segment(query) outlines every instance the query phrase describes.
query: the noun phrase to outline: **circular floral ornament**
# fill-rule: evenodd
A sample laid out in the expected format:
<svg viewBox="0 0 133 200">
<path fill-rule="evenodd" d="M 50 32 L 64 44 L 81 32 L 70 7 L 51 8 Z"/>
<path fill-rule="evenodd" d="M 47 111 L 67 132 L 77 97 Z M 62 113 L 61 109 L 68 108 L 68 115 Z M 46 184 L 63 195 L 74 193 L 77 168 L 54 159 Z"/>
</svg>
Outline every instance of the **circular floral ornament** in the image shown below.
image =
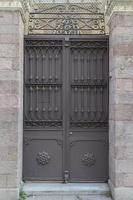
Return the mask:
<svg viewBox="0 0 133 200">
<path fill-rule="evenodd" d="M 89 167 L 93 167 L 91 166 L 95 165 L 96 161 L 94 154 L 95 153 L 87 153 L 83 155 L 82 162 L 83 162 L 85 166 Z"/>
<path fill-rule="evenodd" d="M 39 152 L 37 155 L 36 159 L 37 161 L 40 165 L 44 165 L 48 164 L 50 159 L 51 159 L 48 153 L 46 152 Z"/>
</svg>

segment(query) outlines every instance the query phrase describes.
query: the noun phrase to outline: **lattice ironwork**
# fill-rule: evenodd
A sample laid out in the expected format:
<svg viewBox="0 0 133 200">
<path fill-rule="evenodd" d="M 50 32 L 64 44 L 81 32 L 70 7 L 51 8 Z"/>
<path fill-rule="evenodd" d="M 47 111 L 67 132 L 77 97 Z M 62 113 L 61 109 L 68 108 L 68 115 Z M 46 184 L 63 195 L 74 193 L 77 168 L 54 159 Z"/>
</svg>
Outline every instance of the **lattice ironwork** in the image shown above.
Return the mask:
<svg viewBox="0 0 133 200">
<path fill-rule="evenodd" d="M 35 128 L 62 127 L 62 71 L 61 67 L 62 63 L 62 41 L 58 40 L 25 40 L 25 97 L 25 113 L 24 115 L 25 119 L 24 124 L 26 128 L 34 127 Z"/>
<path fill-rule="evenodd" d="M 107 6 L 110 6 L 113 1 L 114 0 L 107 0 Z"/>
<path fill-rule="evenodd" d="M 108 90 L 108 70 L 106 66 L 107 62 L 107 41 L 88 41 L 80 40 L 82 41 L 72 40 L 68 41 L 60 40 L 39 39 L 31 40 L 26 39 L 25 42 L 25 81 L 24 85 L 25 89 L 25 127 L 28 128 L 32 127 L 35 128 L 46 128 L 50 127 L 55 128 L 63 127 L 63 122 L 62 97 L 62 93 L 64 81 L 63 72 L 65 65 L 63 65 L 63 58 L 65 59 L 68 50 L 69 57 L 65 60 L 71 62 L 70 73 L 70 80 L 69 85 L 71 94 L 70 97 L 70 127 L 75 128 L 87 128 L 108 127 L 108 104 L 106 103 Z"/>
<path fill-rule="evenodd" d="M 46 3 L 46 1 L 40 0 L 34 0 L 33 9 L 34 10 L 30 13 L 29 28 L 29 34 L 58 34 L 65 35 L 70 34 L 68 35 L 91 34 L 104 34 L 105 32 L 104 16 L 103 7 L 104 4 L 100 1 L 95 0 L 77 1 L 53 1 L 51 0 L 51 3 Z"/>
<path fill-rule="evenodd" d="M 72 41 L 71 44 L 71 82 L 71 120 L 70 126 L 73 128 L 77 127 L 80 128 L 89 128 L 104 127 L 108 127 L 108 110 L 106 102 L 107 102 L 108 83 L 108 79 L 106 63 L 107 55 L 107 41 L 82 41 L 76 42 L 78 41 Z"/>
</svg>

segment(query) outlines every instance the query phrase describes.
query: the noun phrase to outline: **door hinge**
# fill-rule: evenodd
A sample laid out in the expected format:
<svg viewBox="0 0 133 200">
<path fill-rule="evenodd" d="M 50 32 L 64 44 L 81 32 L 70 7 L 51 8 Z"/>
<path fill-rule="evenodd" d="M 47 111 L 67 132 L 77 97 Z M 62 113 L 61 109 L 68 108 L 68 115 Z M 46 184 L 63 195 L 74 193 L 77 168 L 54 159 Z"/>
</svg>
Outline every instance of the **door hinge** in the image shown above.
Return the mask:
<svg viewBox="0 0 133 200">
<path fill-rule="evenodd" d="M 67 171 L 64 171 L 64 183 L 68 183 L 69 179 L 69 171 L 65 170 Z"/>
</svg>

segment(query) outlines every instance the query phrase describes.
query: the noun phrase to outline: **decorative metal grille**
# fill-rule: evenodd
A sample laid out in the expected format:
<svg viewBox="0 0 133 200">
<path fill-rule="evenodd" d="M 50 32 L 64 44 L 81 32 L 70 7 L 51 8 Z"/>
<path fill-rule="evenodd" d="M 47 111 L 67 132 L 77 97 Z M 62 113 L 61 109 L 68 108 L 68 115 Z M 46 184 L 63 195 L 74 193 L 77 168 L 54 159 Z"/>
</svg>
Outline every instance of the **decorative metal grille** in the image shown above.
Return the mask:
<svg viewBox="0 0 133 200">
<path fill-rule="evenodd" d="M 60 0 L 56 1 L 56 0 L 53 1 L 33 0 L 33 10 L 30 14 L 29 29 L 29 34 L 60 34 L 65 35 L 69 34 L 73 35 L 82 34 L 104 34 L 105 32 L 104 15 L 103 9 L 103 5 L 105 4 L 100 1 L 94 0 L 81 0 L 76 1 L 72 0 L 70 1 L 66 0 L 62 1 Z"/>
<path fill-rule="evenodd" d="M 71 41 L 70 52 L 71 57 L 70 58 L 71 67 L 70 69 L 71 79 L 70 77 L 71 87 L 71 100 L 70 107 L 71 105 L 70 112 L 70 126 L 73 128 L 91 128 L 104 127 L 108 127 L 108 110 L 107 103 L 108 83 L 108 79 L 106 63 L 107 55 L 107 41 L 78 41 L 80 42 L 75 41 Z"/>
<path fill-rule="evenodd" d="M 107 6 L 110 6 L 113 1 L 114 0 L 107 0 Z"/>
<path fill-rule="evenodd" d="M 25 120 L 24 124 L 26 128 L 32 127 L 43 128 L 51 127 L 55 128 L 58 127 L 62 127 L 62 89 L 62 71 L 61 67 L 62 63 L 62 41 L 50 40 L 25 40 L 25 103 L 25 115 L 24 113 Z"/>
</svg>

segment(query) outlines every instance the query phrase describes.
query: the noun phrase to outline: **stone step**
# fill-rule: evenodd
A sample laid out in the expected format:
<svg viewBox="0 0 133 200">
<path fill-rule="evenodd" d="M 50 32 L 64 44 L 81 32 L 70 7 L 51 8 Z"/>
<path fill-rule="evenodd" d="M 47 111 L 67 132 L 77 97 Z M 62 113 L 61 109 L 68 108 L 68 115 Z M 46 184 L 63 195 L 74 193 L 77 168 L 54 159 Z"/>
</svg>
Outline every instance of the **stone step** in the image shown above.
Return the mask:
<svg viewBox="0 0 133 200">
<path fill-rule="evenodd" d="M 55 183 L 25 183 L 23 189 L 23 191 L 27 194 L 28 198 L 28 200 L 111 200 L 110 195 L 110 191 L 108 185 L 109 184 L 99 183 L 71 183 L 67 184 Z"/>
</svg>

